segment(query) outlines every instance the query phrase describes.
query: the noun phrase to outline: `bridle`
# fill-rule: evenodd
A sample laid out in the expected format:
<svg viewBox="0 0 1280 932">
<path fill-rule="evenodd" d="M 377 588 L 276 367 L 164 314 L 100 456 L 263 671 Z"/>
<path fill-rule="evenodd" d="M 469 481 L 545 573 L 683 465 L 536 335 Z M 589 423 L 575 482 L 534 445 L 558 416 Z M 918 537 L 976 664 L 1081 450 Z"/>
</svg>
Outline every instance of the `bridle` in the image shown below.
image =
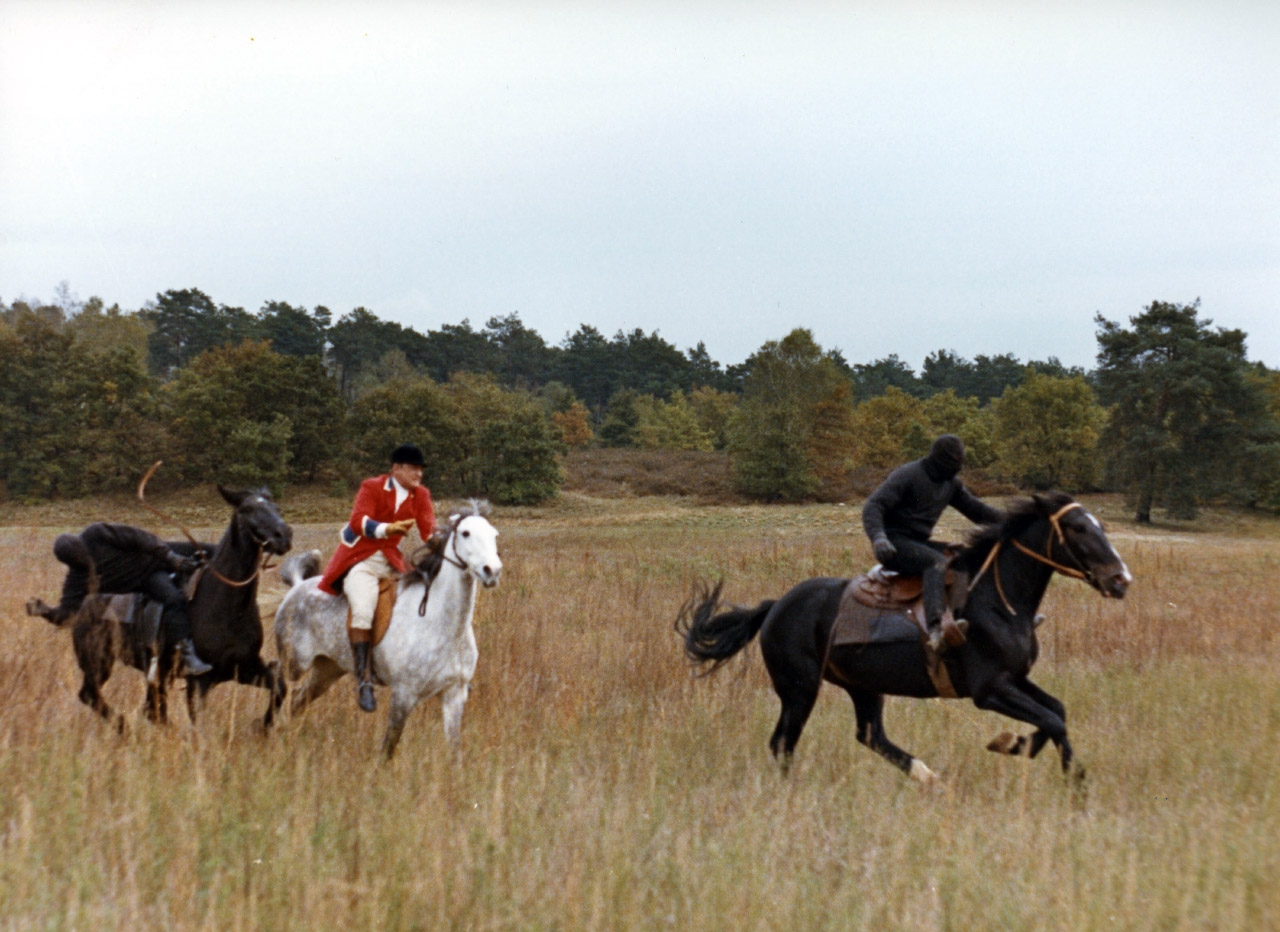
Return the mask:
<svg viewBox="0 0 1280 932">
<path fill-rule="evenodd" d="M 468 571 L 470 567 L 457 556 L 456 540 L 457 524 L 450 524 L 448 535 L 444 544 L 441 549 L 441 557 L 442 561 L 464 571 Z M 452 550 L 453 556 L 450 557 L 449 550 Z"/>
<path fill-rule="evenodd" d="M 1073 549 L 1060 524 L 1061 517 L 1074 509 L 1084 509 L 1080 503 L 1072 501 L 1047 518 L 1053 532 L 1046 538 L 1045 551 L 1041 554 L 1027 547 L 1015 538 L 1009 538 L 1014 547 L 1024 554 L 1064 575 L 1085 581 L 1098 588 L 1094 576 L 1084 568 L 1084 562 Z M 1004 593 L 996 558 L 1004 541 L 999 541 L 992 548 L 978 572 L 968 586 L 968 591 L 972 592 L 984 574 L 994 565 L 993 575 L 1000 598 L 1011 615 L 1017 614 Z M 1065 549 L 1076 565 L 1067 566 L 1052 559 L 1053 543 L 1055 535 L 1060 546 Z"/>
</svg>

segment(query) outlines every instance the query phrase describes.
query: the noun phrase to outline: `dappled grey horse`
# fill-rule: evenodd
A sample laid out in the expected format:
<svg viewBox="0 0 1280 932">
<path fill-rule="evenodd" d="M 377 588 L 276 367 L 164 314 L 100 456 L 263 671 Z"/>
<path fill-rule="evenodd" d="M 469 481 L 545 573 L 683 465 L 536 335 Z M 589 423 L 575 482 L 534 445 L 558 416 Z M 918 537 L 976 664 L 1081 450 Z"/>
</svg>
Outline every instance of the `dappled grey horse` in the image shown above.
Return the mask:
<svg viewBox="0 0 1280 932">
<path fill-rule="evenodd" d="M 498 584 L 502 569 L 497 544 L 498 533 L 483 515 L 484 504 L 474 503 L 465 510 L 451 515 L 437 544 L 441 559 L 434 580 L 421 570 L 410 571 L 398 581 L 395 605 L 387 634 L 370 652 L 375 683 L 391 687 L 391 711 L 383 745 L 384 754 L 392 757 L 410 711 L 424 698 L 441 695 L 445 734 L 453 745 L 459 741 L 462 715 L 479 655 L 472 626 L 477 582 L 489 589 Z M 318 550 L 286 560 L 279 572 L 290 589 L 275 616 L 276 643 L 292 693 L 291 710 L 298 712 L 329 689 L 343 674 L 354 672 L 354 659 L 347 631 L 348 606 L 345 597 L 328 595 L 318 588 L 320 564 Z"/>
</svg>

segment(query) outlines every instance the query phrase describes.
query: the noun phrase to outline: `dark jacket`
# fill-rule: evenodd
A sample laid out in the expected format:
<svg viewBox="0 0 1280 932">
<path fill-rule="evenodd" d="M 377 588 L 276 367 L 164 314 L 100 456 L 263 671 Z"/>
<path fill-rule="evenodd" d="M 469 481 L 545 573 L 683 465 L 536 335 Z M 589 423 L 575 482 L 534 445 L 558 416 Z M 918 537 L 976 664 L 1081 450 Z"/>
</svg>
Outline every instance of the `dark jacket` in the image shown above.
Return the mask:
<svg viewBox="0 0 1280 932">
<path fill-rule="evenodd" d="M 158 571 L 170 571 L 172 567 L 171 553 L 175 548 L 153 534 L 136 527 L 109 523 L 94 523 L 76 536 L 63 534 L 54 545 L 55 556 L 73 569 L 87 570 L 91 566 L 98 578 L 98 591 L 105 593 L 130 593 L 140 589 L 149 576 Z"/>
<path fill-rule="evenodd" d="M 873 543 L 880 535 L 903 537 L 923 543 L 929 539 L 940 516 L 948 505 L 976 523 L 989 524 L 1001 521 L 1004 514 L 972 495 L 957 476 L 930 469 L 926 458 L 908 463 L 894 470 L 866 501 L 862 513 L 864 530 Z"/>
</svg>

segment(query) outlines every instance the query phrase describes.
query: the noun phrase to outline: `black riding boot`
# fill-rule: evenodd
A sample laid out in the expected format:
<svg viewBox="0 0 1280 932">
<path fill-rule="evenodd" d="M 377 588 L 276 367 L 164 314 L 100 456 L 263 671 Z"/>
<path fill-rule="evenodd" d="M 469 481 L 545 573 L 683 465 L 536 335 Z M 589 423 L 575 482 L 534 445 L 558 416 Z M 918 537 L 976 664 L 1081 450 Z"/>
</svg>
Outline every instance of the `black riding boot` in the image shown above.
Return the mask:
<svg viewBox="0 0 1280 932">
<path fill-rule="evenodd" d="M 946 573 L 945 566 L 939 565 L 926 569 L 922 575 L 922 598 L 928 632 L 928 647 L 939 655 L 945 654 L 951 646 L 944 631 L 942 618 L 946 609 Z M 959 639 L 956 643 L 962 643 L 969 624 L 963 619 L 955 621 L 955 628 Z"/>
<path fill-rule="evenodd" d="M 366 712 L 374 712 L 376 708 L 376 701 L 372 683 L 372 675 L 370 657 L 370 642 L 359 642 L 352 645 L 355 661 L 355 672 L 358 680 L 357 695 L 359 708 Z"/>
<path fill-rule="evenodd" d="M 212 671 L 213 667 L 204 661 L 197 655 L 193 641 L 190 637 L 185 637 L 175 645 L 183 666 L 182 675 L 191 676 L 198 676 Z"/>
<path fill-rule="evenodd" d="M 211 672 L 214 668 L 198 656 L 192 639 L 191 628 L 184 604 L 180 604 L 166 606 L 164 615 L 169 638 L 179 656 L 182 668 L 177 671 L 179 675 L 198 676 Z"/>
</svg>

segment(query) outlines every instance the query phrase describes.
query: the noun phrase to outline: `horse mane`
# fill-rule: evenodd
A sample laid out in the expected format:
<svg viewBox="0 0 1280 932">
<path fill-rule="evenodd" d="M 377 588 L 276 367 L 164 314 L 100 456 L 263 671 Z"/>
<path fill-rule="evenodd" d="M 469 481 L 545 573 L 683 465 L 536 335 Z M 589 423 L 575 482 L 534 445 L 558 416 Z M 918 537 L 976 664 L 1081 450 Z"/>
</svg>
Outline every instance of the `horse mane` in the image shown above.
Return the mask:
<svg viewBox="0 0 1280 932">
<path fill-rule="evenodd" d="M 955 568 L 970 572 L 977 572 L 993 547 L 1020 534 L 1036 521 L 1072 502 L 1073 498 L 1065 492 L 1051 491 L 1015 500 L 1005 510 L 1004 520 L 997 524 L 982 526 L 970 534 L 963 548 L 954 561 Z"/>
</svg>

